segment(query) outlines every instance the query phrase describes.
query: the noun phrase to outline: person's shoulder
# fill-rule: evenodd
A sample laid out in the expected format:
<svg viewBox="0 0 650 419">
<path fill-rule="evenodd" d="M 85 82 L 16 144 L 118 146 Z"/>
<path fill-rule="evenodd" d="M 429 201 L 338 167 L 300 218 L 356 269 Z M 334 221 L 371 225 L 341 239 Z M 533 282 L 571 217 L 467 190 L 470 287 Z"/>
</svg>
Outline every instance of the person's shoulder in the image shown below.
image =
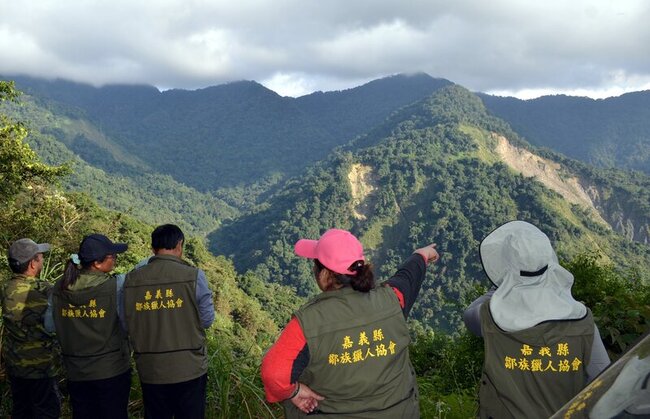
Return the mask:
<svg viewBox="0 0 650 419">
<path fill-rule="evenodd" d="M 45 293 L 50 291 L 54 285 L 54 284 L 44 279 L 36 279 L 34 282 L 34 289 L 40 292 L 41 292 Z"/>
<path fill-rule="evenodd" d="M 132 271 L 135 271 L 148 265 L 150 260 L 151 260 L 152 256 L 150 256 L 141 260 L 133 267 Z"/>
<path fill-rule="evenodd" d="M 148 264 L 151 258 L 145 258 L 139 262 L 129 271 L 124 274 L 120 274 L 122 275 L 126 278 L 139 274 L 144 273 L 152 269 L 152 265 Z M 119 276 L 119 273 L 118 275 L 115 276 Z"/>
<path fill-rule="evenodd" d="M 338 290 L 322 292 L 312 297 L 298 309 L 301 311 L 312 309 L 317 309 L 323 306 L 328 306 L 332 304 L 354 304 L 361 303 L 369 297 L 374 295 L 378 295 L 387 291 L 394 296 L 394 293 L 391 288 L 378 286 L 366 292 L 355 291 L 348 287 L 342 288 Z"/>
<path fill-rule="evenodd" d="M 304 313 L 308 311 L 316 308 L 324 299 L 324 293 L 320 293 L 311 297 L 303 304 L 296 310 L 296 314 L 299 313 Z"/>
<path fill-rule="evenodd" d="M 36 279 L 31 279 L 29 280 L 19 279 L 2 293 L 4 298 L 5 294 L 8 298 L 29 301 L 29 304 L 39 304 L 43 301 L 47 301 L 49 293 L 53 286 L 54 285 L 45 280 Z"/>
<path fill-rule="evenodd" d="M 162 256 L 154 256 L 149 258 L 148 262 L 143 266 L 151 266 L 156 264 L 175 265 L 179 265 L 185 268 L 192 269 L 199 269 L 187 260 L 183 258 L 175 256 L 167 255 Z"/>
<path fill-rule="evenodd" d="M 588 325 L 595 325 L 596 323 L 592 312 L 589 307 L 585 306 L 585 313 L 583 317 L 579 319 L 576 321 L 584 323 Z"/>
<path fill-rule="evenodd" d="M 179 259 L 175 260 L 164 261 L 168 264 L 167 266 L 185 275 L 192 276 L 198 281 L 201 276 L 205 279 L 206 278 L 205 274 L 202 270 L 183 259 Z"/>
<path fill-rule="evenodd" d="M 184 272 L 188 272 L 195 276 L 195 278 L 197 281 L 202 277 L 203 279 L 207 279 L 205 272 L 196 266 L 190 263 L 183 259 L 180 259 L 179 262 L 180 267 Z"/>
</svg>

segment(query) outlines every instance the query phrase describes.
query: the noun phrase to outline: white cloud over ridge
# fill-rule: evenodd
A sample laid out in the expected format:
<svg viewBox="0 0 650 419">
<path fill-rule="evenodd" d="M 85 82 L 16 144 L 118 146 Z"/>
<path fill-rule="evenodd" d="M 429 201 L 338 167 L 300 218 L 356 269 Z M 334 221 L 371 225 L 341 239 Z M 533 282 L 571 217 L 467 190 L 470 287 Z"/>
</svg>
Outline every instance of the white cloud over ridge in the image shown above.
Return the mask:
<svg viewBox="0 0 650 419">
<path fill-rule="evenodd" d="M 650 2 L 643 0 L 549 0 L 545 2 L 524 2 L 516 0 L 470 1 L 413 0 L 408 2 L 373 0 L 310 2 L 295 0 L 241 0 L 237 2 L 207 0 L 115 1 L 27 0 L 12 2 L 4 0 L 0 17 L 0 74 L 23 74 L 52 78 L 59 77 L 98 85 L 110 83 L 142 83 L 175 88 L 198 88 L 240 79 L 256 80 L 281 94 L 297 96 L 316 90 L 334 90 L 351 87 L 372 79 L 396 73 L 423 71 L 435 77 L 444 77 L 475 91 L 498 92 L 505 94 L 533 95 L 537 92 L 581 92 L 593 95 L 647 89 L 650 83 Z"/>
</svg>

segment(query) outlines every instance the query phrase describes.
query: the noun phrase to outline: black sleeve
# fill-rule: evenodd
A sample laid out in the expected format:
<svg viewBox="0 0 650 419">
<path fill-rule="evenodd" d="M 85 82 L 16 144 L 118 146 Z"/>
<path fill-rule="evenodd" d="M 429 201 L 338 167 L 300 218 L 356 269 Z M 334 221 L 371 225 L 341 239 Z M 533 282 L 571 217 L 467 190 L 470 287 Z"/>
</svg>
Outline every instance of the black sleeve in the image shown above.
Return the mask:
<svg viewBox="0 0 650 419">
<path fill-rule="evenodd" d="M 426 263 L 420 254 L 415 253 L 408 258 L 391 278 L 384 283 L 399 290 L 402 294 L 404 298 L 404 304 L 403 311 L 405 318 L 407 318 L 413 305 L 419 293 L 426 274 Z"/>
<path fill-rule="evenodd" d="M 291 371 L 290 383 L 294 383 L 298 381 L 298 379 L 308 364 L 310 359 L 310 355 L 308 345 L 305 343 L 304 347 L 299 353 L 296 359 L 294 360 Z"/>
</svg>

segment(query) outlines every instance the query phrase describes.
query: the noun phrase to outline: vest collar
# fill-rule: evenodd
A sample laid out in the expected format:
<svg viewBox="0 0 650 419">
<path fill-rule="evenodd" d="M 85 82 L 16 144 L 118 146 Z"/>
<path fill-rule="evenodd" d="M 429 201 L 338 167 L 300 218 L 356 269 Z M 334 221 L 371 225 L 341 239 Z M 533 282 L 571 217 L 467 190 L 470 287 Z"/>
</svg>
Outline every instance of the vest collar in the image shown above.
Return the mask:
<svg viewBox="0 0 650 419">
<path fill-rule="evenodd" d="M 82 271 L 76 282 L 68 288 L 71 291 L 78 291 L 97 286 L 105 282 L 110 278 L 110 274 L 102 272 L 92 271 Z"/>
<path fill-rule="evenodd" d="M 322 292 L 314 297 L 314 301 L 343 296 L 355 293 L 356 291 L 350 287 L 345 286 L 336 290 L 326 291 Z"/>
<path fill-rule="evenodd" d="M 182 259 L 172 255 L 155 255 L 149 259 L 149 264 L 164 260 L 170 261 L 182 264 L 189 266 L 193 266 L 186 261 Z"/>
</svg>

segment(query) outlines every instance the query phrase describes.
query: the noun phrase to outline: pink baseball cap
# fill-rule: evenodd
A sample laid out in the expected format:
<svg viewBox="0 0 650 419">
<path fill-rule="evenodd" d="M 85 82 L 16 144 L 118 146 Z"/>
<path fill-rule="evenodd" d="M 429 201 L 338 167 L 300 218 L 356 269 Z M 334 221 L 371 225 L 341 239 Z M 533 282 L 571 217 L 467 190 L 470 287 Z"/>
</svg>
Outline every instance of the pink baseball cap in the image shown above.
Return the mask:
<svg viewBox="0 0 650 419">
<path fill-rule="evenodd" d="M 365 260 L 363 253 L 363 247 L 359 240 L 352 234 L 348 231 L 337 229 L 329 229 L 317 240 L 301 239 L 295 245 L 295 253 L 299 256 L 311 259 L 317 259 L 327 268 L 339 274 L 356 275 L 356 271 L 347 270 L 353 263 L 359 260 Z"/>
</svg>

